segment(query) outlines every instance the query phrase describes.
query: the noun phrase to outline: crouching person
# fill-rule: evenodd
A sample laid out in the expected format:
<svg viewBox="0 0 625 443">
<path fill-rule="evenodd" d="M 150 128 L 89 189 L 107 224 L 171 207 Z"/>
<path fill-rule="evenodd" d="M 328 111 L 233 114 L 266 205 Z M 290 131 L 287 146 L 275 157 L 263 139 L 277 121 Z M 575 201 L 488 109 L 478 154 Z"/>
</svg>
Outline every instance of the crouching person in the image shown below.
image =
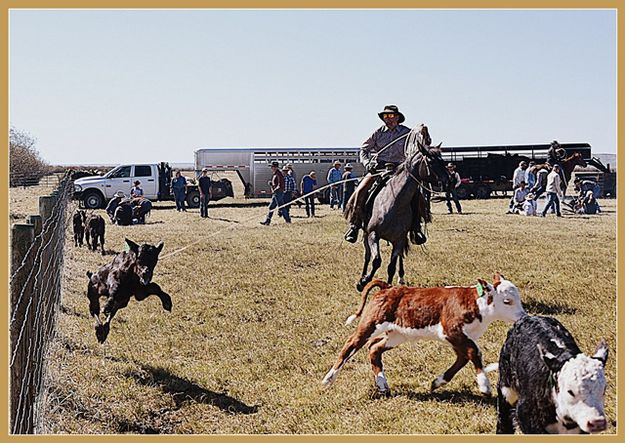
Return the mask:
<svg viewBox="0 0 625 443">
<path fill-rule="evenodd" d="M 129 198 L 125 198 L 119 203 L 115 210 L 113 218 L 113 223 L 122 226 L 132 225 L 133 209 Z"/>
<path fill-rule="evenodd" d="M 132 217 L 134 219 L 136 219 L 138 224 L 145 224 L 145 218 L 150 212 L 152 208 L 152 203 L 149 199 L 142 197 L 138 197 L 131 200 L 132 212 L 133 210 Z"/>
<path fill-rule="evenodd" d="M 590 357 L 582 353 L 571 335 L 562 324 L 553 318 L 537 316 L 526 316 L 514 323 L 500 352 L 497 408 L 498 412 L 497 433 L 514 433 L 513 416 L 522 433 L 533 434 L 556 433 L 597 433 L 606 430 L 607 422 L 604 412 L 604 396 L 606 385 L 604 369 L 608 354 L 608 348 L 604 341 L 600 343 L 594 355 Z"/>
</svg>

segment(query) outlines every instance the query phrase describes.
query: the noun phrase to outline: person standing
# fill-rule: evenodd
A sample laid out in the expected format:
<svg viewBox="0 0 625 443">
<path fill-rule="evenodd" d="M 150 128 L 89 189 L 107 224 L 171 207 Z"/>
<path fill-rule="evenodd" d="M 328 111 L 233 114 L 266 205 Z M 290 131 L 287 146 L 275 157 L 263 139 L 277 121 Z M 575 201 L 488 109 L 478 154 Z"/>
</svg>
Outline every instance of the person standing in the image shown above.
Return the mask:
<svg viewBox="0 0 625 443">
<path fill-rule="evenodd" d="M 330 209 L 333 209 L 336 203 L 337 208 L 341 208 L 341 186 L 337 184 L 330 187 Z M 334 162 L 334 166 L 328 172 L 327 176 L 327 180 L 328 184 L 336 183 L 341 181 L 342 174 L 340 170 L 341 164 L 338 160 Z"/>
<path fill-rule="evenodd" d="M 514 170 L 513 175 L 513 189 L 515 189 L 519 186 L 521 182 L 526 180 L 526 171 L 528 167 L 528 163 L 525 161 L 521 161 L 518 167 Z"/>
<path fill-rule="evenodd" d="M 347 163 L 344 168 L 345 172 L 343 174 L 341 179 L 344 183 L 342 185 L 344 189 L 341 201 L 341 208 L 344 213 L 345 207 L 347 203 L 354 191 L 356 183 L 355 182 L 352 171 L 353 168 L 351 164 Z"/>
<path fill-rule="evenodd" d="M 447 166 L 448 171 L 450 175 L 450 180 L 454 187 L 449 187 L 445 194 L 448 211 L 449 215 L 453 213 L 452 209 L 451 200 L 453 200 L 458 214 L 462 213 L 461 205 L 457 196 L 457 189 L 461 183 L 461 179 L 459 174 L 456 170 L 456 168 L 454 164 L 450 162 Z"/>
<path fill-rule="evenodd" d="M 386 105 L 382 111 L 378 113 L 378 117 L 383 121 L 384 125 L 375 130 L 371 136 L 361 146 L 359 155 L 360 161 L 368 172 L 356 188 L 350 199 L 346 204 L 344 213 L 349 225 L 344 237 L 346 241 L 353 243 L 357 242 L 358 232 L 363 223 L 364 207 L 369 190 L 375 181 L 377 172 L 386 170 L 386 164 L 396 167 L 405 160 L 405 140 L 411 129 L 401 124 L 405 121 L 405 117 L 396 105 Z M 424 145 L 429 146 L 431 142 L 427 133 L 427 139 L 424 139 Z"/>
<path fill-rule="evenodd" d="M 284 184 L 285 182 L 284 189 L 283 204 L 285 205 L 282 210 L 282 215 L 287 223 L 290 223 L 290 205 L 289 203 L 293 200 L 296 189 L 296 183 L 293 175 L 292 169 L 288 169 L 288 165 L 283 168 Z"/>
<path fill-rule="evenodd" d="M 175 170 L 175 177 L 172 181 L 171 187 L 175 197 L 177 211 L 182 211 L 186 212 L 185 201 L 187 186 L 187 182 L 185 177 L 181 175 L 180 170 Z"/>
<path fill-rule="evenodd" d="M 307 217 L 315 217 L 315 204 L 314 200 L 315 196 L 313 192 L 316 188 L 317 184 L 315 171 L 311 171 L 309 174 L 304 176 L 301 181 L 300 187 L 302 195 L 304 196 L 305 206 Z"/>
<path fill-rule="evenodd" d="M 536 200 L 544 193 L 547 185 L 547 178 L 550 171 L 548 166 L 544 166 L 536 172 L 536 181 L 534 185 L 529 191 L 534 194 Z"/>
<path fill-rule="evenodd" d="M 534 185 L 536 181 L 536 176 L 534 171 L 534 167 L 537 163 L 533 160 L 529 162 L 528 167 L 526 170 L 525 179 L 525 181 L 527 184 L 528 189 L 531 189 Z"/>
<path fill-rule="evenodd" d="M 278 161 L 271 162 L 272 177 L 269 183 L 272 191 L 272 197 L 268 208 L 268 212 L 265 221 L 259 223 L 267 226 L 270 225 L 274 210 L 283 205 L 283 197 L 285 186 L 285 182 L 283 174 L 280 171 Z M 289 223 L 291 222 L 288 212 L 285 217 L 285 222 Z"/>
<path fill-rule="evenodd" d="M 548 174 L 547 179 L 546 192 L 548 201 L 541 214 L 542 217 L 545 217 L 547 212 L 550 208 L 554 207 L 556 212 L 557 218 L 562 216 L 560 209 L 560 202 L 559 198 L 562 194 L 560 172 L 560 168 L 559 164 L 554 164 L 552 171 Z"/>
<path fill-rule="evenodd" d="M 203 218 L 208 218 L 208 204 L 210 199 L 211 193 L 211 181 L 207 174 L 208 172 L 208 168 L 203 168 L 200 176 L 198 180 L 198 186 L 200 194 L 200 216 Z"/>
</svg>

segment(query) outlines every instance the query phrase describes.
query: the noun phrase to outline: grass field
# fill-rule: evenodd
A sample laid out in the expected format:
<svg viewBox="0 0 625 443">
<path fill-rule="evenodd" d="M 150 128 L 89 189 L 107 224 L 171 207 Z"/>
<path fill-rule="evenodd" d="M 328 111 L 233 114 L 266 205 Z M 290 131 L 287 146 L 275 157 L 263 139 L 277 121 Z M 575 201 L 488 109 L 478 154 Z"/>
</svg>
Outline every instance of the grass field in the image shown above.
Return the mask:
<svg viewBox="0 0 625 443">
<path fill-rule="evenodd" d="M 211 206 L 209 219 L 201 219 L 197 211 L 177 213 L 172 204 L 158 203 L 144 226 L 119 227 L 107 224 L 106 256 L 76 248 L 67 233 L 63 306 L 59 321 L 58 339 L 52 350 L 45 423 L 48 433 L 183 433 L 360 434 L 364 433 L 437 434 L 494 433 L 496 421 L 495 399 L 480 396 L 471 366 L 463 368 L 451 383 L 430 394 L 429 383 L 455 360 L 451 349 L 438 342 L 416 342 L 385 353 L 385 369 L 393 393 L 390 398 L 377 398 L 366 352 L 360 351 L 345 367 L 330 390 L 322 390 L 321 381 L 354 327 L 343 326 L 345 319 L 357 309 L 360 298 L 355 288 L 362 264 L 362 245 L 341 241 L 345 223 L 338 213 L 323 206 L 315 219 L 305 219 L 303 209 L 292 209 L 293 224 L 287 226 L 280 218 L 268 227 L 259 225 L 267 210 L 263 207 Z M 447 215 L 444 203 L 433 204 L 434 217 L 425 249 L 413 247 L 406 261 L 406 276 L 410 285 L 473 285 L 478 277 L 490 280 L 497 269 L 518 286 L 528 313 L 555 316 L 572 332 L 584 352 L 593 353 L 600 338 L 605 338 L 610 346 L 607 374 L 606 412 L 611 424 L 607 433 L 616 432 L 616 200 L 601 200 L 604 212 L 599 216 L 532 217 L 505 215 L 507 199 L 463 201 L 465 215 Z M 87 270 L 94 271 L 123 249 L 124 236 L 137 242 L 166 243 L 153 280 L 173 297 L 173 313 L 164 312 L 156 296 L 140 303 L 133 301 L 115 317 L 107 343 L 97 344 L 85 294 Z M 496 362 L 509 325 L 497 321 L 480 340 L 485 363 Z M 11 192 L 11 212 L 30 215 L 29 202 L 34 196 Z M 383 245 L 384 263 L 377 276 L 384 278 L 389 246 Z M 488 374 L 494 386 L 497 372 Z"/>
</svg>

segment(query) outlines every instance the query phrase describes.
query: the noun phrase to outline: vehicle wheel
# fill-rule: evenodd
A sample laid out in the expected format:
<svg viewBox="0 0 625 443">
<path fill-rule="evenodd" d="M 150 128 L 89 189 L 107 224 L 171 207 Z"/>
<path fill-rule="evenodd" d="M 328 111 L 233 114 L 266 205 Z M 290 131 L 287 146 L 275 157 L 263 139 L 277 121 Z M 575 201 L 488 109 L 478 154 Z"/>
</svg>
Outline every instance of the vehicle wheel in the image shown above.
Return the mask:
<svg viewBox="0 0 625 443">
<path fill-rule="evenodd" d="M 485 199 L 490 198 L 491 192 L 491 190 L 489 186 L 485 185 L 479 185 L 476 187 L 475 194 L 476 198 L 481 199 Z"/>
<path fill-rule="evenodd" d="M 200 202 L 200 197 L 199 192 L 195 191 L 192 191 L 187 194 L 186 198 L 186 202 L 189 208 L 199 208 Z"/>
<path fill-rule="evenodd" d="M 460 199 L 466 199 L 468 198 L 470 194 L 469 190 L 466 186 L 462 185 L 460 185 L 456 190 L 456 194 L 459 200 Z"/>
<path fill-rule="evenodd" d="M 330 192 L 329 188 L 317 193 L 317 198 L 320 204 L 329 204 L 330 198 L 329 200 Z"/>
<path fill-rule="evenodd" d="M 104 199 L 101 193 L 97 191 L 89 191 L 83 196 L 83 201 L 85 208 L 90 209 L 98 209 L 104 207 Z"/>
</svg>

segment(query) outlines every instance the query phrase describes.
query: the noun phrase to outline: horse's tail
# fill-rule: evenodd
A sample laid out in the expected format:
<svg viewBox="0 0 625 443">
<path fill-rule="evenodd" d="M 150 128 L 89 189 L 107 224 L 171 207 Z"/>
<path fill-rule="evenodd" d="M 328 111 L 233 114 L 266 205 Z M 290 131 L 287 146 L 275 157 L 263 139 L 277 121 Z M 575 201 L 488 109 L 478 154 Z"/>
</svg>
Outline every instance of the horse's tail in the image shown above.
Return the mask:
<svg viewBox="0 0 625 443">
<path fill-rule="evenodd" d="M 356 319 L 361 316 L 365 306 L 369 292 L 375 287 L 382 289 L 386 289 L 392 286 L 391 285 L 379 279 L 375 279 L 367 284 L 363 289 L 361 293 L 361 304 L 358 311 L 347 319 L 345 325 L 349 325 Z"/>
</svg>

